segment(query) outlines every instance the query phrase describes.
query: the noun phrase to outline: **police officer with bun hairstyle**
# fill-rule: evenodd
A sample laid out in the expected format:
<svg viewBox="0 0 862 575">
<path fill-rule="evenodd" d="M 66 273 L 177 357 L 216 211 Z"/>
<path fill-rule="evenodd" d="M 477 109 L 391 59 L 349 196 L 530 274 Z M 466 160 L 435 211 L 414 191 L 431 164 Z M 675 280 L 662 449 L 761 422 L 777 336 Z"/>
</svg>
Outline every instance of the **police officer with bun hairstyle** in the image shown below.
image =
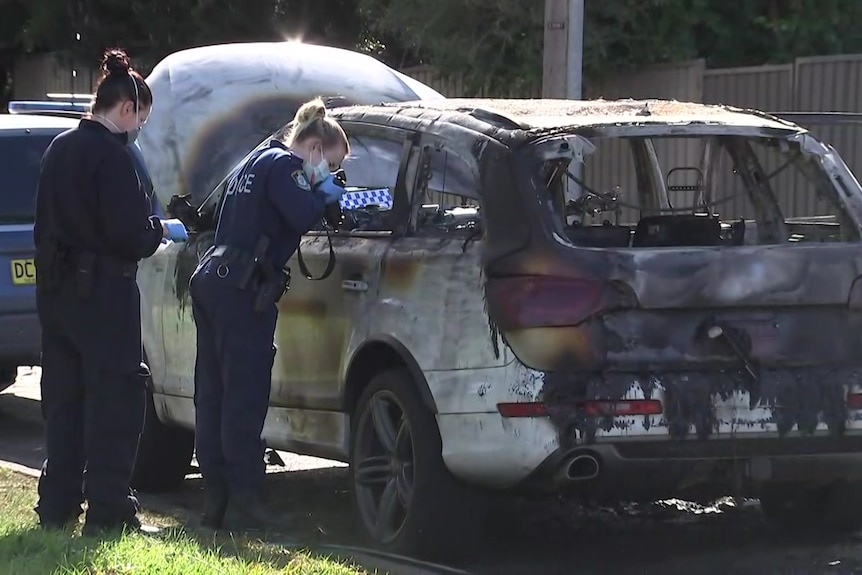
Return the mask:
<svg viewBox="0 0 862 575">
<path fill-rule="evenodd" d="M 180 221 L 151 218 L 149 201 L 141 187 L 128 146 L 145 123 L 152 107 L 152 92 L 121 49 L 106 51 L 90 117 L 82 119 L 77 127 L 55 137 L 43 156 L 36 201 L 35 236 L 37 277 L 36 293 L 42 340 L 41 404 L 46 426 L 46 457 L 39 482 L 37 512 L 43 528 L 62 528 L 77 522 L 85 499 L 89 504 L 83 533 L 92 534 L 108 529 L 142 529 L 136 514 L 140 505 L 129 486 L 144 418 L 146 385 L 149 371 L 142 357 L 140 294 L 136 282 L 137 262 L 153 254 L 164 238 L 181 241 L 189 237 Z"/>
<path fill-rule="evenodd" d="M 327 116 L 324 103 L 319 98 L 301 106 L 282 141 L 274 139 L 253 154 L 229 180 L 218 221 L 213 247 L 204 254 L 189 283 L 197 334 L 197 354 L 195 372 L 196 454 L 206 484 L 202 524 L 213 529 L 262 529 L 287 526 L 287 518 L 278 516 L 266 509 L 262 495 L 265 468 L 262 432 L 269 403 L 277 311 L 276 303 L 289 284 L 289 272 L 284 269 L 304 234 L 323 218 L 326 205 L 337 202 L 345 190 L 332 176 L 350 150 L 348 140 L 340 124 Z"/>
</svg>

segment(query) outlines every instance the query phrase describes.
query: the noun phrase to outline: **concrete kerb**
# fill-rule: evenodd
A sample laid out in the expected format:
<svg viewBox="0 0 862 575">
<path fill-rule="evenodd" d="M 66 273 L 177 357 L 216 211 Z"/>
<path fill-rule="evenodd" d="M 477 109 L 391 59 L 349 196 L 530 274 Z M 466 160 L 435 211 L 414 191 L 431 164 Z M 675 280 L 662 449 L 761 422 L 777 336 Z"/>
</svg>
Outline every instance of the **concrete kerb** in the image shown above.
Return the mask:
<svg viewBox="0 0 862 575">
<path fill-rule="evenodd" d="M 274 539 L 267 542 L 292 550 L 307 550 L 315 554 L 331 557 L 346 562 L 350 562 L 381 575 L 387 574 L 394 575 L 470 575 L 469 572 L 445 566 L 398 555 L 358 547 L 335 545 L 304 545 L 293 539 Z M 0 461 L 0 467 L 15 472 L 35 478 L 40 476 L 40 471 L 12 462 Z M 159 505 L 147 505 L 153 511 L 160 512 Z M 164 511 L 176 511 L 166 509 Z"/>
<path fill-rule="evenodd" d="M 0 460 L 0 468 L 6 469 L 15 472 L 35 478 L 39 478 L 40 474 L 40 471 L 31 468 L 23 465 L 12 462 L 4 461 Z"/>
<path fill-rule="evenodd" d="M 362 548 L 331 545 L 323 545 L 310 549 L 316 553 L 326 554 L 344 561 L 351 561 L 370 570 L 376 569 L 378 573 L 388 573 L 392 575 L 470 575 L 469 572 L 450 567 L 392 554 Z"/>
</svg>

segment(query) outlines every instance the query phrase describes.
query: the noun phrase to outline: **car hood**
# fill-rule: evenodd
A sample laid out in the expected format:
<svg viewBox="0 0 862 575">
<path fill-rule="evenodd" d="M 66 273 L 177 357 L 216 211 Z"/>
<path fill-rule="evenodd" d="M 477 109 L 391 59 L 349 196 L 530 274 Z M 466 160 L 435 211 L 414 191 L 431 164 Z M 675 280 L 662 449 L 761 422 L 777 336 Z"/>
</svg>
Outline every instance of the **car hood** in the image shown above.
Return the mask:
<svg viewBox="0 0 862 575">
<path fill-rule="evenodd" d="M 442 95 L 429 87 L 396 71 L 370 56 L 342 49 L 291 42 L 226 44 L 189 49 L 172 54 L 157 64 L 146 80 L 154 95 L 153 109 L 138 139 L 154 181 L 155 190 L 164 206 L 174 194 L 191 194 L 194 204 L 202 201 L 221 180 L 234 164 L 265 138 L 290 121 L 301 104 L 317 96 L 332 99 L 335 106 L 416 100 L 443 99 Z"/>
</svg>

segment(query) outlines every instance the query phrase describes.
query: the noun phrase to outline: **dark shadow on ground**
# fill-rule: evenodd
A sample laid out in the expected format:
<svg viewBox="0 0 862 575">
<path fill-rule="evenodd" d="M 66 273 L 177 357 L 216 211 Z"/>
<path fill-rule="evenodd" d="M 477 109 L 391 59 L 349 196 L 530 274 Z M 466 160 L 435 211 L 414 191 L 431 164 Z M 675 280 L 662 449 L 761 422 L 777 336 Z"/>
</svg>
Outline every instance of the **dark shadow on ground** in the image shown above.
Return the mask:
<svg viewBox="0 0 862 575">
<path fill-rule="evenodd" d="M 563 498 L 495 498 L 483 533 L 475 539 L 475 554 L 455 565 L 479 573 L 506 575 L 541 573 L 613 573 L 622 575 L 660 572 L 664 575 L 698 573 L 712 574 L 833 573 L 862 572 L 862 539 L 825 533 L 790 535 L 764 523 L 757 506 L 703 510 L 694 507 L 678 509 L 666 506 L 621 506 L 615 509 L 584 507 L 574 500 Z M 269 474 L 265 483 L 269 500 L 276 510 L 298 514 L 297 528 L 288 535 L 308 545 L 328 544 L 361 545 L 365 543 L 357 524 L 349 493 L 348 476 L 345 467 Z M 38 401 L 0 393 L 0 459 L 38 469 L 42 460 L 42 425 Z M 203 496 L 201 479 L 188 478 L 179 490 L 171 493 L 140 495 L 144 507 L 173 518 L 190 529 L 196 529 Z"/>
<path fill-rule="evenodd" d="M 668 505 L 620 506 L 614 509 L 585 506 L 573 499 L 557 498 L 534 499 L 518 498 L 495 503 L 489 515 L 485 538 L 479 544 L 478 560 L 463 562 L 457 566 L 482 574 L 508 575 L 532 573 L 536 565 L 543 565 L 542 573 L 600 573 L 629 574 L 660 573 L 664 575 L 697 573 L 723 575 L 730 573 L 746 575 L 805 573 L 850 573 L 862 568 L 862 557 L 857 550 L 862 539 L 854 535 L 837 536 L 822 532 L 789 533 L 765 522 L 756 503 L 720 510 L 683 505 L 681 510 Z M 830 564 L 840 559 L 840 568 Z"/>
<path fill-rule="evenodd" d="M 527 575 L 538 572 L 568 574 L 575 568 L 582 574 L 602 573 L 637 574 L 660 572 L 664 575 L 697 573 L 759 575 L 767 573 L 850 573 L 854 566 L 862 568 L 862 561 L 847 557 L 846 549 L 860 546 L 860 540 L 826 534 L 788 534 L 765 523 L 755 502 L 740 507 L 706 508 L 681 504 L 681 509 L 671 505 L 621 506 L 615 509 L 586 506 L 571 498 L 493 498 L 484 530 L 474 540 L 474 552 L 460 560 L 442 558 L 438 561 L 478 574 Z M 271 505 L 278 511 L 298 513 L 302 519 L 289 535 L 307 545 L 336 544 L 353 546 L 367 544 L 358 528 L 350 499 L 347 470 L 342 468 L 269 474 L 266 486 Z M 199 479 L 188 479 L 178 492 L 156 496 L 142 495 L 144 506 L 172 517 L 190 527 L 197 525 L 203 487 Z M 828 564 L 840 558 L 843 571 Z"/>
<path fill-rule="evenodd" d="M 296 527 L 289 534 L 309 544 L 325 543 L 330 544 L 355 545 L 363 543 L 353 515 L 348 488 L 347 472 L 345 468 L 330 468 L 268 474 L 265 486 L 267 499 L 273 510 L 294 515 Z M 186 480 L 180 489 L 172 492 L 156 494 L 138 493 L 143 507 L 174 518 L 182 524 L 193 527 L 199 524 L 199 515 L 203 500 L 203 481 L 197 477 Z"/>
</svg>

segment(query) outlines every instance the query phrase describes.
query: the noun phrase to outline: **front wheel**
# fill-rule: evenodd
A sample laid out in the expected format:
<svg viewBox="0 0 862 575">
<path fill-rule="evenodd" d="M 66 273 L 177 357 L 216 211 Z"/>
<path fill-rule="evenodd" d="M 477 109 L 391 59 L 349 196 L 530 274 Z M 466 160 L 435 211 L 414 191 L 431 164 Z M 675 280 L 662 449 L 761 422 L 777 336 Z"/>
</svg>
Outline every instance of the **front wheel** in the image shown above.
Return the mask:
<svg viewBox="0 0 862 575">
<path fill-rule="evenodd" d="M 403 368 L 383 371 L 375 377 L 361 395 L 352 419 L 350 472 L 354 503 L 362 528 L 373 543 L 389 552 L 420 555 L 438 558 L 444 553 L 451 555 L 465 550 L 482 517 L 482 494 L 452 477 L 442 459 L 442 445 L 435 419 L 421 401 L 409 372 Z"/>
<path fill-rule="evenodd" d="M 140 439 L 135 466 L 131 483 L 133 488 L 142 492 L 160 492 L 171 491 L 179 488 L 189 470 L 194 449 L 194 434 L 190 431 L 178 427 L 166 425 L 160 421 L 156 412 L 152 393 L 148 388 L 144 428 Z"/>
</svg>

